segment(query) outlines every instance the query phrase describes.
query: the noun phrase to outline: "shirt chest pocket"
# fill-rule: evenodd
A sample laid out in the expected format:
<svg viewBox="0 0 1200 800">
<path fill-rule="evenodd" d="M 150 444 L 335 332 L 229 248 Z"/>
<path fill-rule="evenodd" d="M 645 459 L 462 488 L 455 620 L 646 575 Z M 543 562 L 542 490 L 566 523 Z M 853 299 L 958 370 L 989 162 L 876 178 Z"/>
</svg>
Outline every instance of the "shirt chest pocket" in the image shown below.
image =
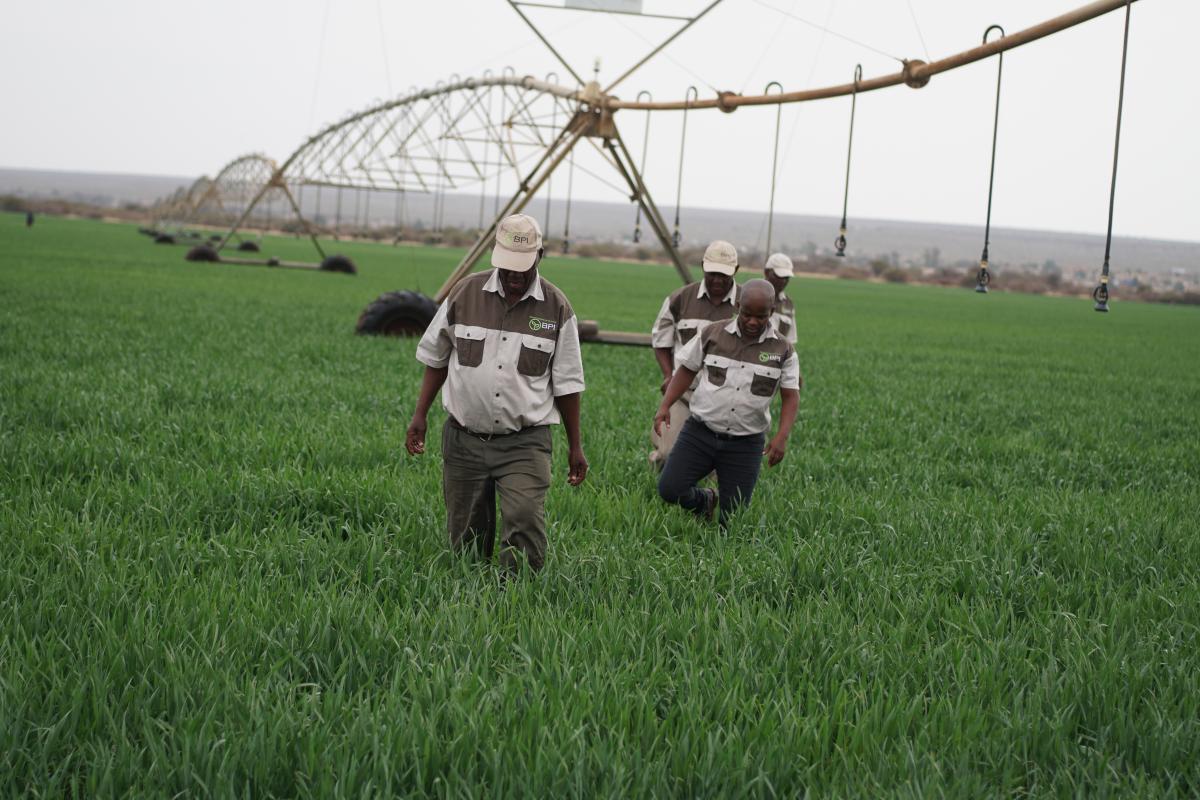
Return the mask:
<svg viewBox="0 0 1200 800">
<path fill-rule="evenodd" d="M 711 385 L 718 386 L 722 386 L 726 383 L 727 373 L 730 363 L 729 359 L 719 356 L 710 354 L 705 356 L 704 363 L 706 378 Z"/>
<path fill-rule="evenodd" d="M 781 374 L 781 369 L 763 366 L 754 366 L 754 374 L 751 383 L 751 393 L 756 396 L 769 397 L 773 396 L 778 386 Z"/>
<path fill-rule="evenodd" d="M 550 339 L 527 335 L 522 335 L 520 351 L 517 367 L 518 373 L 527 376 L 541 376 L 546 372 L 555 348 L 555 341 Z"/>
<path fill-rule="evenodd" d="M 486 335 L 486 329 L 478 326 L 471 326 L 458 324 L 454 326 L 455 346 L 456 356 L 458 365 L 464 367 L 477 367 L 481 364 L 483 359 Z"/>
<path fill-rule="evenodd" d="M 698 333 L 699 328 L 696 322 L 691 320 L 682 320 L 677 323 L 676 330 L 680 345 L 686 344 Z"/>
</svg>

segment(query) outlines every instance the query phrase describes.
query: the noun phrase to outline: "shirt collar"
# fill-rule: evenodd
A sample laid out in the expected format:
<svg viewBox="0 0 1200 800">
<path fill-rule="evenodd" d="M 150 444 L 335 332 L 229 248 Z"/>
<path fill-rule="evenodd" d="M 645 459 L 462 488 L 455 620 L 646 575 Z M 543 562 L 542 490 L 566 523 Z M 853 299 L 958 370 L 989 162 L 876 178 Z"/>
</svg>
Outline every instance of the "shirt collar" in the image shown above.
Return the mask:
<svg viewBox="0 0 1200 800">
<path fill-rule="evenodd" d="M 757 341 L 759 344 L 769 339 L 778 338 L 772 323 L 768 323 L 765 327 L 764 331 Z M 740 328 L 738 325 L 737 317 L 733 317 L 725 327 L 725 331 L 734 335 L 741 336 Z"/>
<path fill-rule="evenodd" d="M 717 304 L 723 304 L 726 302 L 733 304 L 736 300 L 736 293 L 738 288 L 738 284 L 735 280 L 726 297 Z M 708 293 L 705 281 L 702 278 L 699 282 L 698 298 L 704 298 L 708 296 Z"/>
<path fill-rule="evenodd" d="M 499 276 L 499 268 L 493 268 L 491 275 L 483 287 L 484 291 L 498 293 L 500 297 L 505 297 L 504 291 Z M 540 273 L 520 299 L 522 301 L 532 296 L 536 301 L 544 301 L 544 295 L 541 284 L 542 283 Z"/>
</svg>

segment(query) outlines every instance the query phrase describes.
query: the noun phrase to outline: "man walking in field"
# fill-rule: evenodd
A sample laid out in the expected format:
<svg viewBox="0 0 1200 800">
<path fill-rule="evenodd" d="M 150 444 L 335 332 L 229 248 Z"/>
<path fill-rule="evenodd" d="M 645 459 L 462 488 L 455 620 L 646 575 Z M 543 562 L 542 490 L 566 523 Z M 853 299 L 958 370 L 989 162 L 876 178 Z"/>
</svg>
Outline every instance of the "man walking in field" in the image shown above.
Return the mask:
<svg viewBox="0 0 1200 800">
<path fill-rule="evenodd" d="M 706 248 L 702 261 L 704 275 L 701 281 L 689 284 L 675 291 L 663 301 L 652 331 L 652 347 L 663 377 L 660 391 L 665 392 L 672 375 L 679 351 L 713 322 L 726 321 L 734 315 L 738 289 L 734 276 L 738 269 L 737 250 L 728 242 L 716 240 Z M 671 406 L 671 425 L 660 434 L 652 429 L 651 438 L 654 448 L 649 457 L 651 464 L 661 471 L 674 444 L 677 435 L 688 415 L 692 392 L 689 387 Z"/>
<path fill-rule="evenodd" d="M 771 284 L 775 291 L 775 307 L 771 321 L 778 333 L 790 343 L 794 345 L 797 341 L 794 302 L 783 293 L 794 271 L 792 259 L 782 253 L 775 253 L 768 258 L 764 268 L 764 277 Z"/>
<path fill-rule="evenodd" d="M 544 252 L 541 229 L 532 217 L 520 214 L 507 217 L 498 224 L 491 262 L 494 269 L 465 278 L 444 301 L 418 345 L 417 359 L 426 366 L 419 396 L 406 436 L 406 449 L 412 456 L 424 453 L 428 410 L 440 389 L 448 417 L 442 431 L 443 485 L 450 542 L 454 550 L 475 552 L 490 561 L 494 550 L 497 491 L 500 504 L 501 532 L 499 561 L 506 570 L 517 573 L 523 565 L 535 571 L 543 567 L 546 550 L 544 502 L 551 479 L 552 425 L 562 421 L 568 439 L 568 484 L 578 487 L 589 471 L 581 444 L 580 399 L 584 381 L 576 317 L 565 295 L 537 273 Z"/>
<path fill-rule="evenodd" d="M 801 378 L 798 359 L 791 345 L 778 335 L 771 323 L 776 292 L 769 282 L 758 278 L 743 285 L 737 317 L 725 324 L 712 324 L 678 351 L 677 364 L 653 423 L 656 431 L 673 424 L 671 407 L 694 384 L 690 415 L 682 425 L 657 485 L 661 498 L 710 519 L 719 506 L 722 527 L 737 507 L 750 501 L 764 454 L 771 468 L 782 462 L 797 410 Z M 778 432 L 767 442 L 765 435 L 770 427 L 770 401 L 778 390 L 783 397 Z M 718 480 L 718 490 L 696 488 L 698 482 L 715 469 Z"/>
</svg>

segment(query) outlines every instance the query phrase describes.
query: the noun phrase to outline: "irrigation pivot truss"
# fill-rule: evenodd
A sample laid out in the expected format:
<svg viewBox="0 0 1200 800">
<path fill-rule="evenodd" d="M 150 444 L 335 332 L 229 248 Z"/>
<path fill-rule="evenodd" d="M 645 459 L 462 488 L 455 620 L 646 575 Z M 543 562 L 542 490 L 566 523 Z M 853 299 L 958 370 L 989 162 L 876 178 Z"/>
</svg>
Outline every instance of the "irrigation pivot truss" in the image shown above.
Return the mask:
<svg viewBox="0 0 1200 800">
<path fill-rule="evenodd" d="M 237 157 L 224 166 L 214 178 L 201 177 L 185 190 L 181 190 L 155 206 L 153 216 L 155 229 L 185 238 L 199 238 L 198 226 L 229 228 L 253 202 L 259 213 L 250 221 L 261 230 L 271 228 L 277 209 L 290 193 L 286 186 L 273 183 L 278 173 L 278 165 L 263 154 L 254 153 Z"/>
<path fill-rule="evenodd" d="M 597 151 L 612 171 L 596 178 L 613 185 L 639 207 L 639 223 L 644 218 L 685 282 L 691 277 L 677 250 L 677 243 L 642 178 L 642 166 L 628 150 L 615 119 L 621 110 L 696 112 L 715 108 L 729 114 L 744 106 L 777 105 L 861 94 L 902 84 L 919 89 L 940 73 L 995 56 L 1124 7 L 1127 12 L 1134 0 L 1098 0 L 1023 30 L 994 38 L 938 61 L 904 60 L 899 72 L 867 78 L 856 72 L 852 82 L 802 91 L 743 95 L 726 91 L 704 98 L 692 89 L 680 100 L 654 101 L 641 92 L 632 101 L 619 98 L 611 91 L 723 0 L 713 0 L 691 17 L 675 17 L 682 25 L 607 87 L 582 79 L 522 9 L 534 7 L 564 8 L 526 0 L 506 0 L 575 79 L 575 85 L 562 84 L 553 73 L 541 79 L 506 70 L 465 79 L 457 76 L 427 89 L 413 88 L 401 96 L 351 114 L 312 135 L 278 166 L 256 156 L 232 162 L 202 196 L 217 196 L 220 207 L 236 214 L 217 250 L 253 220 L 257 207 L 275 195 L 295 214 L 324 258 L 315 230 L 303 214 L 296 195 L 307 188 L 315 193 L 316 209 L 335 196 L 340 219 L 342 192 L 395 193 L 399 228 L 408 194 L 432 195 L 435 230 L 444 222 L 446 193 L 478 190 L 478 238 L 433 298 L 440 303 L 486 252 L 499 219 L 522 210 L 562 164 L 578 168 L 572 153 L 580 145 Z M 641 10 L 639 0 L 569 0 L 567 7 L 578 11 L 629 13 Z M 500 190 L 503 184 L 511 188 L 506 197 Z"/>
</svg>

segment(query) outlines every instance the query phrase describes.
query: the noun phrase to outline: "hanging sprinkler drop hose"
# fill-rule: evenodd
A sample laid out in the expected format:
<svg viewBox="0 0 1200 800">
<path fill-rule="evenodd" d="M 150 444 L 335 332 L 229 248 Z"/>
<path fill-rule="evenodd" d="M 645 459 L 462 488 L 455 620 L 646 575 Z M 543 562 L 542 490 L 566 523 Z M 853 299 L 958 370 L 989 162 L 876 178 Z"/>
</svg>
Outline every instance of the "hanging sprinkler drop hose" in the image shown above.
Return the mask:
<svg viewBox="0 0 1200 800">
<path fill-rule="evenodd" d="M 839 236 L 835 239 L 836 257 L 845 257 L 847 225 L 848 196 L 849 186 L 854 124 L 856 111 L 856 100 L 858 87 L 862 77 L 862 64 L 857 64 L 854 71 L 854 90 L 852 94 L 852 103 L 847 153 L 844 195 L 843 212 L 839 228 Z"/>
<path fill-rule="evenodd" d="M 1120 136 L 1123 107 L 1123 99 L 1129 31 L 1131 4 L 1132 0 L 1127 0 L 1125 9 L 1126 13 L 1124 28 L 1117 117 L 1109 205 L 1105 252 L 1100 282 L 1093 291 L 1094 311 L 1108 313 L 1110 260 L 1111 250 L 1112 230 Z"/>
<path fill-rule="evenodd" d="M 648 138 L 651 114 L 647 109 L 646 114 L 643 143 L 643 150 L 641 162 L 641 175 L 645 175 L 646 156 L 648 148 Z M 639 198 L 635 195 L 634 199 L 637 204 L 637 208 L 635 220 L 635 225 L 633 233 L 633 241 L 635 244 L 640 242 L 641 238 L 641 203 L 637 202 Z M 641 102 L 643 96 L 645 96 L 648 102 L 653 100 L 650 91 L 642 90 L 637 95 L 637 101 Z"/>
<path fill-rule="evenodd" d="M 998 64 L 992 150 L 989 177 L 988 199 L 985 229 L 985 240 L 980 260 L 975 291 L 979 293 L 987 293 L 991 278 L 988 268 L 990 235 L 990 220 L 994 182 L 994 176 L 997 140 L 998 136 L 998 121 L 1003 61 L 1003 52 L 999 52 L 998 57 Z M 1004 29 L 999 25 L 991 25 L 985 31 L 982 42 L 986 44 L 989 36 L 993 30 L 999 31 L 1002 39 L 1006 35 Z"/>
<path fill-rule="evenodd" d="M 776 189 L 777 168 L 779 136 L 780 138 L 782 104 L 776 104 L 776 120 L 773 144 L 773 154 L 766 244 L 766 253 L 768 258 L 772 250 L 774 205 Z M 780 94 L 784 93 L 782 85 L 776 81 L 772 81 L 764 88 L 763 95 L 769 94 L 772 87 L 778 87 Z"/>
<path fill-rule="evenodd" d="M 672 237 L 673 247 L 678 248 L 681 242 L 680 225 L 681 191 L 682 187 L 684 158 L 686 138 L 688 108 L 693 101 L 698 99 L 698 89 L 694 86 L 689 86 L 685 96 L 683 114 L 677 192 L 674 226 Z"/>
</svg>

